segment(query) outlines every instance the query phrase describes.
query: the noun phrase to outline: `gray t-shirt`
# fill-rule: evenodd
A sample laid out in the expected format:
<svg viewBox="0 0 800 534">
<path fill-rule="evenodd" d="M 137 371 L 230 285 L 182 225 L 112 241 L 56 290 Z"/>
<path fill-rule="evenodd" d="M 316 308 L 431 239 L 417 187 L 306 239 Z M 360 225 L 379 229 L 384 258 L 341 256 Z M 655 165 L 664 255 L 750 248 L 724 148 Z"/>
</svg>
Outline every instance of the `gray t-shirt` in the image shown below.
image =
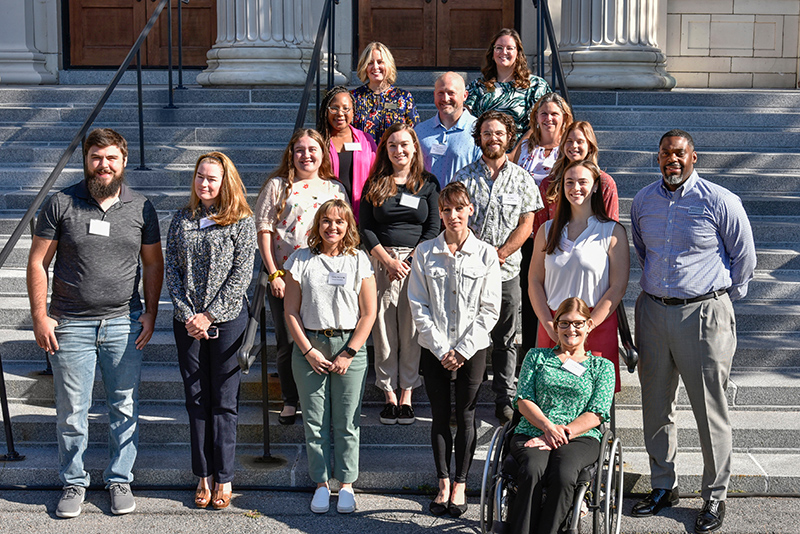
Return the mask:
<svg viewBox="0 0 800 534">
<path fill-rule="evenodd" d="M 116 317 L 143 310 L 138 288 L 140 279 L 139 258 L 141 246 L 160 243 L 160 233 L 157 215 L 154 206 L 143 196 L 122 185 L 118 201 L 104 212 L 89 193 L 84 180 L 51 196 L 41 210 L 34 235 L 44 239 L 57 241 L 49 314 L 54 318 L 103 319 Z"/>
<path fill-rule="evenodd" d="M 342 255 L 331 257 L 321 254 L 315 254 L 308 248 L 296 250 L 284 263 L 284 267 L 300 285 L 302 294 L 300 313 L 305 328 L 315 330 L 333 329 L 342 330 L 354 330 L 360 316 L 358 299 L 362 280 L 373 275 L 373 271 L 367 255 L 359 249 L 355 255 Z"/>
</svg>

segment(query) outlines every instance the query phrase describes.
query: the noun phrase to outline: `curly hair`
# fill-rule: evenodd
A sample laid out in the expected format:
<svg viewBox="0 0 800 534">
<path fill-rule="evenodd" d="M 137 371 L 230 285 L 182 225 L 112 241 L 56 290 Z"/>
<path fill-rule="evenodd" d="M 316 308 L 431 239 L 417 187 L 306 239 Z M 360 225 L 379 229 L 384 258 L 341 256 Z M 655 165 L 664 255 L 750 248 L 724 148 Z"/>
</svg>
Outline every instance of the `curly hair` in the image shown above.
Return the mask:
<svg viewBox="0 0 800 534">
<path fill-rule="evenodd" d="M 571 132 L 577 130 L 582 132 L 587 141 L 588 147 L 588 152 L 585 159 L 592 161 L 596 166 L 598 163 L 598 144 L 592 127 L 590 123 L 586 121 L 576 121 L 569 125 L 563 135 L 559 144 L 559 154 L 553 166 L 549 175 L 550 179 L 546 192 L 545 197 L 548 203 L 552 203 L 556 202 L 560 192 L 562 184 L 563 172 L 570 161 L 567 157 L 565 148 L 566 142 Z"/>
<path fill-rule="evenodd" d="M 514 86 L 518 88 L 526 89 L 530 87 L 530 78 L 531 74 L 524 51 L 520 35 L 516 30 L 508 28 L 503 28 L 493 36 L 491 40 L 485 56 L 485 63 L 482 69 L 482 78 L 479 82 L 483 84 L 488 92 L 493 92 L 497 78 L 497 66 L 494 60 L 494 47 L 497 40 L 504 36 L 509 36 L 513 38 L 515 42 L 517 50 L 517 56 L 514 68 Z"/>
<path fill-rule="evenodd" d="M 319 230 L 322 217 L 327 215 L 331 210 L 337 210 L 347 223 L 347 229 L 341 243 L 343 254 L 355 255 L 360 244 L 360 238 L 358 229 L 351 206 L 345 200 L 339 199 L 332 199 L 323 203 L 319 208 L 315 215 L 313 223 L 308 236 L 307 243 L 310 250 L 315 254 L 320 254 L 321 252 L 319 248 L 323 241 Z"/>
<path fill-rule="evenodd" d="M 342 86 L 335 86 L 328 90 L 321 102 L 316 126 L 318 131 L 327 143 L 331 137 L 331 127 L 329 121 L 329 116 L 328 109 L 335 97 L 340 94 L 347 94 L 351 102 L 351 110 L 354 106 L 354 100 L 352 95 L 346 87 Z"/>
<path fill-rule="evenodd" d="M 481 146 L 481 129 L 483 124 L 491 120 L 495 120 L 500 122 L 505 126 L 507 134 L 507 143 L 506 150 L 509 149 L 511 144 L 515 138 L 516 134 L 516 126 L 512 117 L 505 113 L 494 110 L 489 110 L 480 115 L 474 125 L 472 133 L 473 139 L 476 145 L 479 147 Z"/>
<path fill-rule="evenodd" d="M 397 132 L 404 131 L 409 133 L 414 144 L 415 152 L 411 163 L 411 167 L 405 187 L 412 194 L 416 194 L 425 185 L 423 156 L 418 138 L 412 126 L 405 123 L 395 123 L 385 131 L 377 148 L 376 157 L 363 191 L 362 198 L 375 206 L 381 206 L 387 199 L 397 195 L 397 187 L 392 176 L 394 172 L 393 166 L 388 154 L 387 142 L 390 136 Z"/>
<path fill-rule="evenodd" d="M 536 103 L 532 109 L 529 116 L 531 131 L 531 135 L 528 141 L 528 149 L 531 151 L 541 143 L 541 134 L 538 122 L 536 118 L 540 109 L 544 104 L 553 103 L 557 105 L 561 110 L 563 119 L 562 124 L 561 139 L 563 140 L 566 129 L 573 123 L 573 114 L 568 103 L 562 97 L 556 93 L 551 92 L 542 96 Z"/>
<path fill-rule="evenodd" d="M 222 168 L 222 178 L 219 193 L 215 201 L 216 213 L 209 218 L 220 226 L 227 226 L 253 214 L 247 200 L 246 189 L 235 166 L 229 157 L 223 153 L 215 151 L 201 155 L 197 160 L 194 171 L 189 203 L 187 207 L 195 217 L 198 213 L 201 201 L 196 192 L 194 185 L 198 169 L 202 163 L 212 163 Z"/>
</svg>

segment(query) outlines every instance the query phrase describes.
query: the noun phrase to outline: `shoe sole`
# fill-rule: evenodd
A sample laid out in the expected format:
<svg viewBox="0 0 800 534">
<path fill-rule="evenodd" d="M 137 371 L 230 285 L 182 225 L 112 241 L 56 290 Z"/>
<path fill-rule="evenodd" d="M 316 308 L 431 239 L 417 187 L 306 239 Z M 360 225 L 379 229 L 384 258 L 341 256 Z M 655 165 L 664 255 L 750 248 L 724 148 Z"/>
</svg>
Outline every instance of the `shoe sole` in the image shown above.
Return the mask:
<svg viewBox="0 0 800 534">
<path fill-rule="evenodd" d="M 337 506 L 337 512 L 343 514 L 347 514 L 352 513 L 354 512 L 356 508 L 355 506 L 346 508 L 341 508 Z"/>
<path fill-rule="evenodd" d="M 79 507 L 79 509 L 75 512 L 62 512 L 57 510 L 56 513 L 57 517 L 64 518 L 73 518 L 78 517 L 81 513 L 83 508 Z"/>
<path fill-rule="evenodd" d="M 388 425 L 398 424 L 398 419 L 389 419 L 381 417 L 379 419 L 381 424 Z"/>
<path fill-rule="evenodd" d="M 317 508 L 312 505 L 310 508 L 313 513 L 322 514 L 326 513 L 328 512 L 330 507 L 329 505 L 321 508 Z"/>
<path fill-rule="evenodd" d="M 677 499 L 670 502 L 662 507 L 658 512 L 643 514 L 638 514 L 633 511 L 631 512 L 631 516 L 637 518 L 653 517 L 666 508 L 672 507 L 678 505 L 681 499 Z"/>
<path fill-rule="evenodd" d="M 134 503 L 132 507 L 124 509 L 116 509 L 112 508 L 111 510 L 114 515 L 122 515 L 127 514 L 133 512 L 136 508 L 136 504 Z"/>
<path fill-rule="evenodd" d="M 397 421 L 398 424 L 403 425 L 407 425 L 412 424 L 415 422 L 415 418 L 404 419 L 398 418 Z"/>
</svg>

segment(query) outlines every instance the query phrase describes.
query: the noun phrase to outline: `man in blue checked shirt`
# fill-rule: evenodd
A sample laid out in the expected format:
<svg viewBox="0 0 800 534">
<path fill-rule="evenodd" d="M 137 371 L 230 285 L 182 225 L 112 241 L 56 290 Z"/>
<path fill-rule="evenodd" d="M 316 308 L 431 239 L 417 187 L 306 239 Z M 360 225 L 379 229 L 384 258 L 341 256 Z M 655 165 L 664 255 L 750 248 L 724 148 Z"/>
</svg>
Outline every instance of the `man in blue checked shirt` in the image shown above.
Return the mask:
<svg viewBox="0 0 800 534">
<path fill-rule="evenodd" d="M 731 471 L 732 430 L 729 419 L 726 394 L 729 374 L 736 347 L 735 317 L 731 302 L 745 296 L 756 265 L 756 254 L 750 224 L 740 199 L 725 188 L 700 178 L 694 169 L 697 157 L 691 135 L 681 130 L 670 130 L 661 139 L 657 156 L 663 179 L 642 189 L 634 199 L 631 210 L 633 244 L 643 269 L 640 285 L 643 290 L 635 304 L 636 336 L 640 353 L 639 374 L 641 380 L 645 445 L 650 459 L 652 493 L 633 507 L 632 515 L 645 518 L 679 502 L 675 468 L 677 429 L 674 423 L 678 377 L 682 377 L 697 424 L 704 464 L 701 493 L 705 503 L 696 520 L 695 533 L 703 534 L 720 529 L 724 518 L 726 493 Z"/>
</svg>

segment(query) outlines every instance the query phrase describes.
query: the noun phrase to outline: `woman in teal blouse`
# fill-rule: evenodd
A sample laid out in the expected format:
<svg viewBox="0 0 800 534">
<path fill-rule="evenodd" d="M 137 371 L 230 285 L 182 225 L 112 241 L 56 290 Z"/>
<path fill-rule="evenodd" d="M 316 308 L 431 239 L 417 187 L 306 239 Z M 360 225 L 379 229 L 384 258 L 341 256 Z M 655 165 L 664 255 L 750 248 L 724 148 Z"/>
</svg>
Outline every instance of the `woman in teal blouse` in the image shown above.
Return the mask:
<svg viewBox="0 0 800 534">
<path fill-rule="evenodd" d="M 599 425 L 608 419 L 614 392 L 615 376 L 613 364 L 605 358 L 593 356 L 584 346 L 588 333 L 593 327 L 588 306 L 579 298 L 567 298 L 559 307 L 554 317 L 559 343 L 554 349 L 531 349 L 525 359 L 520 373 L 517 395 L 513 403 L 523 416 L 510 443 L 510 452 L 520 466 L 516 478 L 518 493 L 508 515 L 512 533 L 548 534 L 558 532 L 571 507 L 579 472 L 598 458 L 601 435 Z"/>
</svg>

